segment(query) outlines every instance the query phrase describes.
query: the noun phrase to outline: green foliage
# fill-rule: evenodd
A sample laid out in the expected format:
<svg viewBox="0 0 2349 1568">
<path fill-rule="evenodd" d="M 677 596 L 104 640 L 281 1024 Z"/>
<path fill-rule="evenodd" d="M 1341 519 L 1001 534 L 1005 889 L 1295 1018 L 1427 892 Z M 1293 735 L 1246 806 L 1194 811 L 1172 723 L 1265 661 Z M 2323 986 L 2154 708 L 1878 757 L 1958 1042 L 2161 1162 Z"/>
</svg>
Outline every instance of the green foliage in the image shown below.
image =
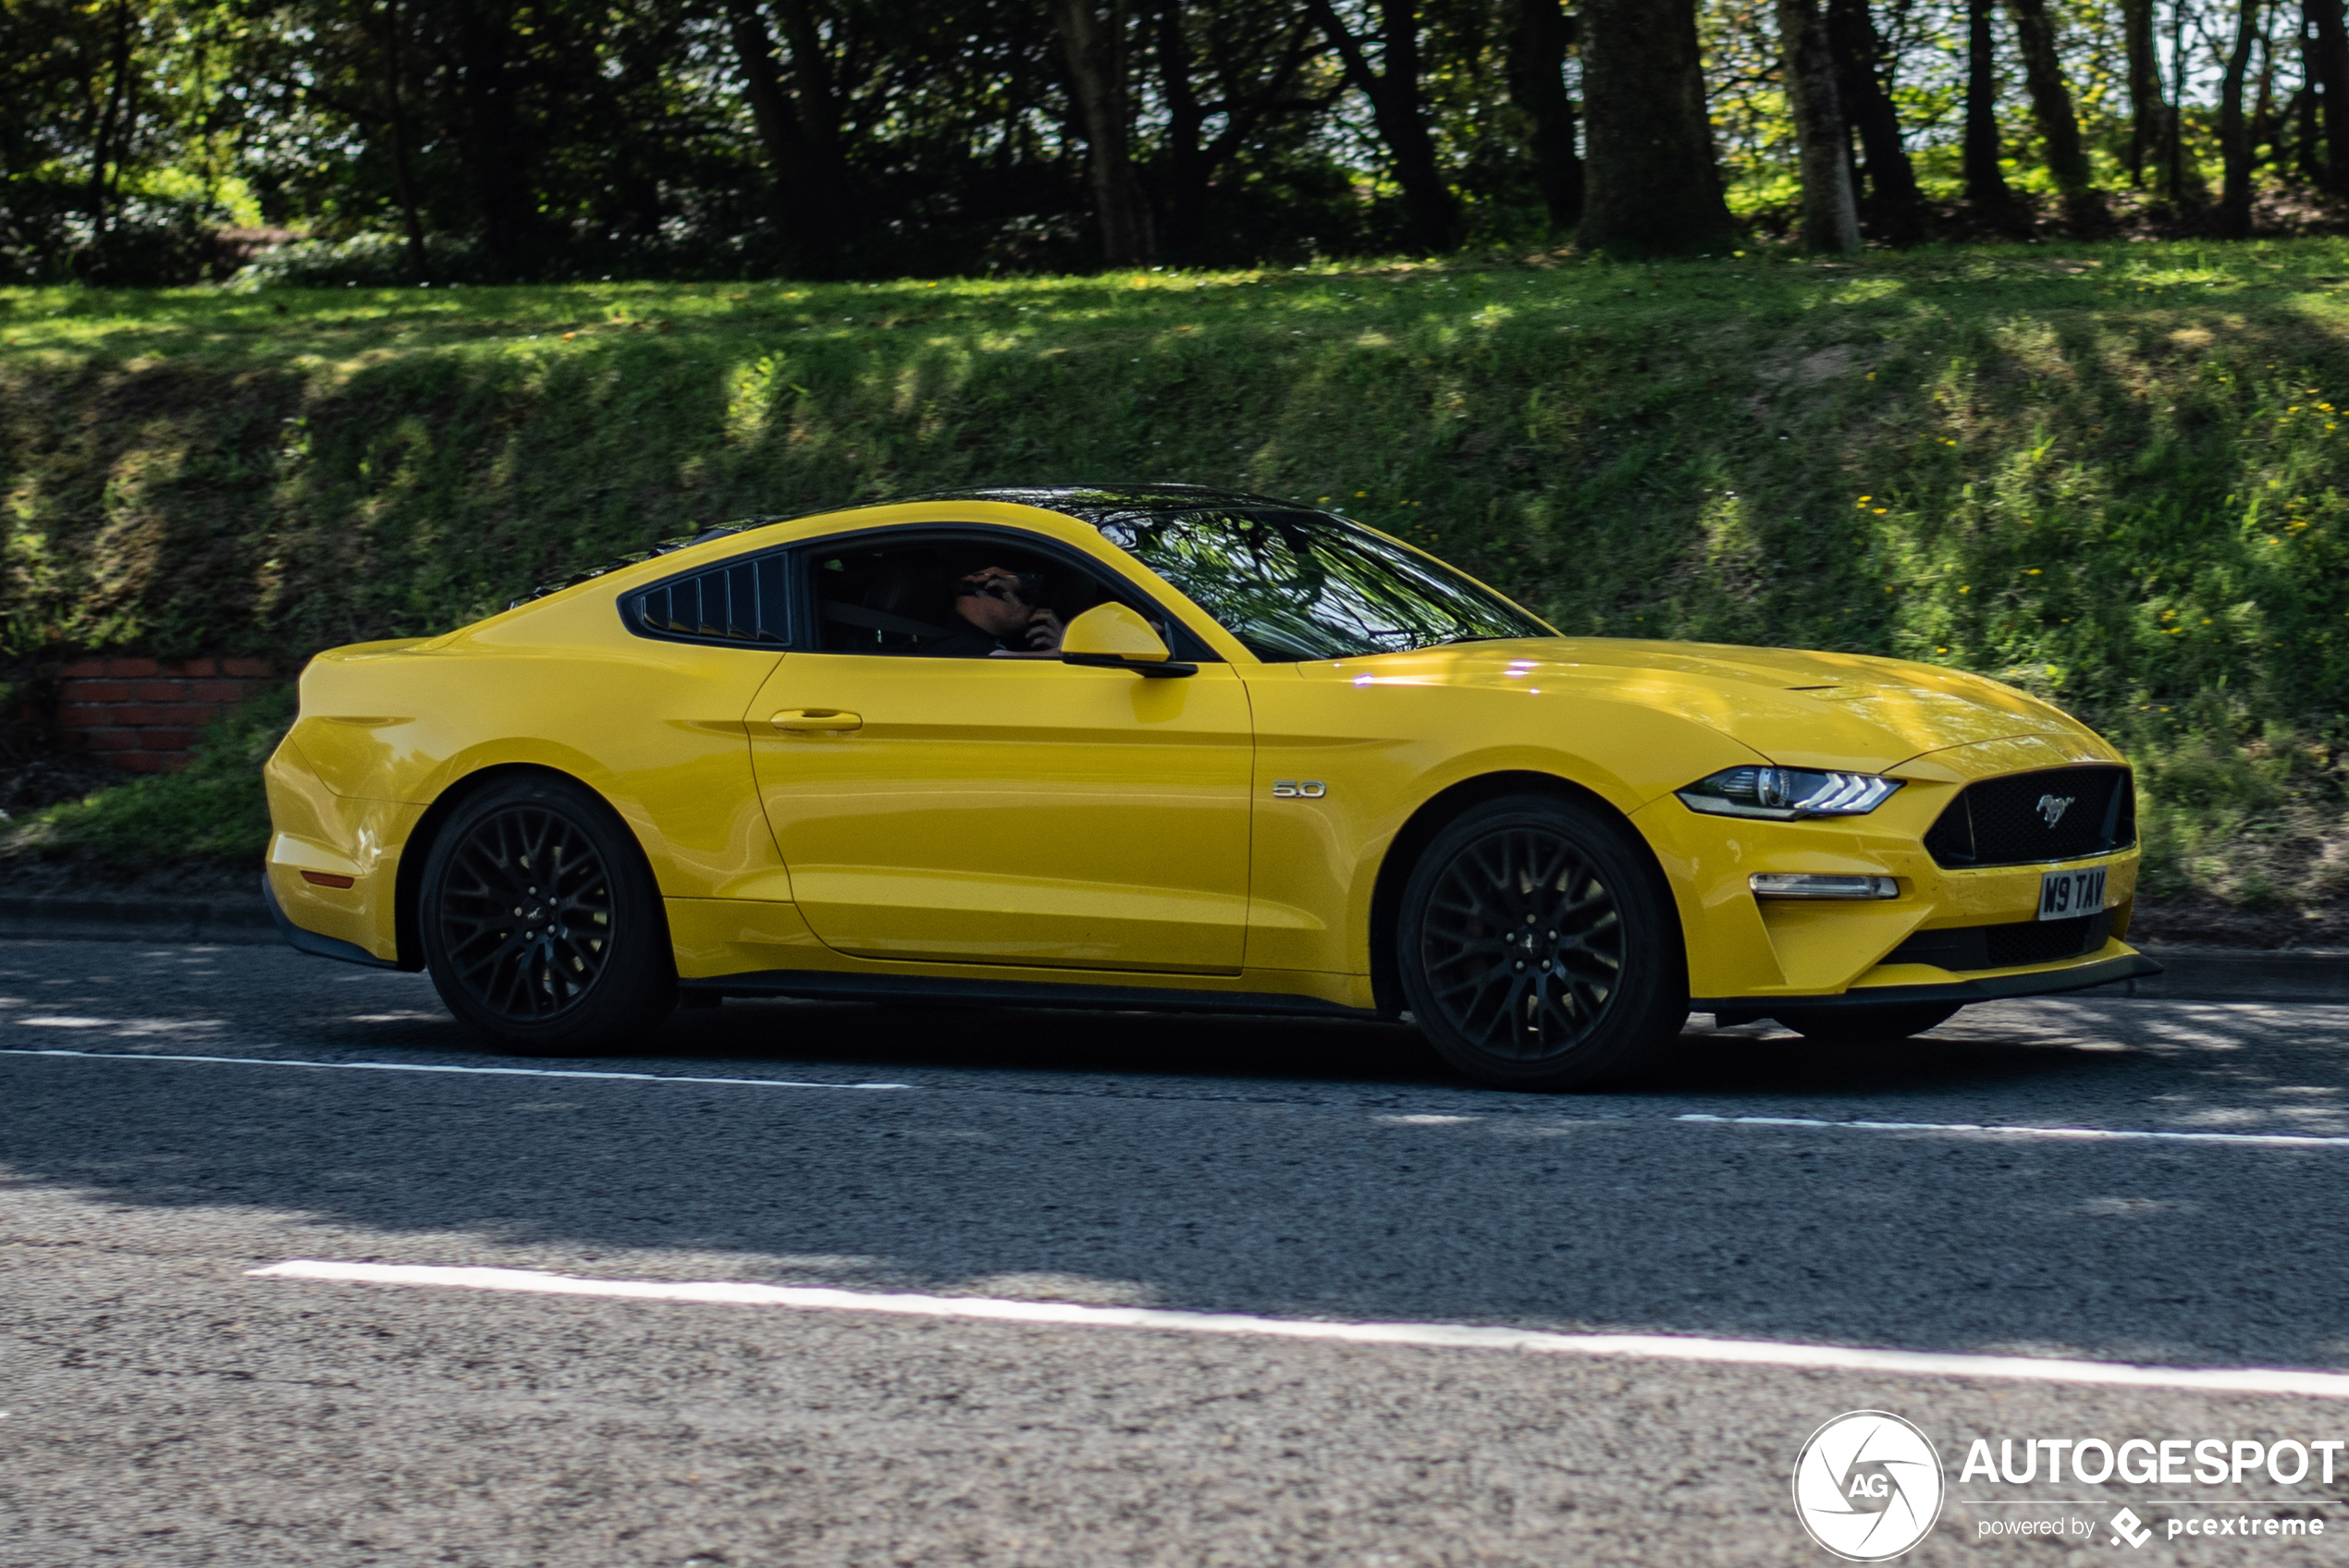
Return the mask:
<svg viewBox="0 0 2349 1568">
<path fill-rule="evenodd" d="M 127 870 L 151 869 L 161 861 L 230 857 L 258 863 L 268 842 L 269 825 L 259 769 L 293 721 L 295 692 L 289 687 L 241 704 L 205 729 L 192 765 L 177 773 L 145 777 L 40 811 L 11 826 L 6 851 L 92 861 Z"/>
<path fill-rule="evenodd" d="M 441 630 L 493 610 L 518 592 L 698 525 L 953 484 L 1158 478 L 1231 485 L 1332 504 L 1455 558 L 1571 631 L 1872 650 L 1978 669 L 2040 692 L 2119 733 L 2145 763 L 2158 877 L 2233 895 L 2212 849 L 2295 810 L 2338 813 L 2341 773 L 2331 760 L 2349 699 L 2349 243 L 2318 240 L 2232 246 L 2115 245 L 1924 251 L 1842 264 L 1740 257 L 1650 265 L 1426 266 L 921 283 L 147 293 L 0 291 L 0 493 L 8 496 L 5 645 L 19 658 L 56 646 L 301 656 L 329 643 Z"/>
</svg>

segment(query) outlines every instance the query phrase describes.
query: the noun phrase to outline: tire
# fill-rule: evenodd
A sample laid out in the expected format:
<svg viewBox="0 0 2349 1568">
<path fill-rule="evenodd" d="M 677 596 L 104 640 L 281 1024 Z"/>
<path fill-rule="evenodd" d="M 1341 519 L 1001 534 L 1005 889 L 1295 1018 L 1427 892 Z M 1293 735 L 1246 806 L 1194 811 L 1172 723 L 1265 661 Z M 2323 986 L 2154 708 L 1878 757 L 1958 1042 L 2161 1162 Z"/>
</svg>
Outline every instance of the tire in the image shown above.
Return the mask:
<svg viewBox="0 0 2349 1568">
<path fill-rule="evenodd" d="M 1959 1004 L 1928 1003 L 1842 1009 L 1792 1010 L 1776 1015 L 1776 1021 L 1815 1043 L 1835 1046 L 1854 1046 L 1898 1042 L 1944 1023 L 1959 1011 Z"/>
<path fill-rule="evenodd" d="M 431 978 L 444 1002 L 461 1022 L 510 1051 L 535 1056 L 594 1055 L 637 1047 L 675 1005 L 676 980 L 665 914 L 648 867 L 633 838 L 598 796 L 560 774 L 530 773 L 495 782 L 458 806 L 434 841 L 419 886 L 418 925 Z"/>
<path fill-rule="evenodd" d="M 1474 807 L 1436 834 L 1407 879 L 1398 912 L 1396 957 L 1404 995 L 1423 1034 L 1452 1066 L 1487 1085 L 1529 1092 L 1562 1092 L 1598 1086 L 1646 1062 L 1679 1034 L 1689 1011 L 1684 949 L 1676 907 L 1647 849 L 1626 826 L 1596 810 L 1568 800 L 1524 794 Z"/>
</svg>

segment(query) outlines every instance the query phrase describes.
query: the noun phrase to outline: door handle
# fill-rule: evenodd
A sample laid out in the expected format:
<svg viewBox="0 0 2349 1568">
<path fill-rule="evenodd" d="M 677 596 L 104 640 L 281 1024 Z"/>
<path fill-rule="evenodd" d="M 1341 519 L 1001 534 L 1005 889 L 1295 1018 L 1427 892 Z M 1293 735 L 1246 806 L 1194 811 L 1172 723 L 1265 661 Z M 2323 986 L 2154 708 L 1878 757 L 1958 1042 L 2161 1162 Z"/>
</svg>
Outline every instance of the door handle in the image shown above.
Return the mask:
<svg viewBox="0 0 2349 1568">
<path fill-rule="evenodd" d="M 845 732 L 858 730 L 864 721 L 856 713 L 830 709 L 811 708 L 781 711 L 771 716 L 770 723 L 777 730 L 793 733 Z"/>
</svg>

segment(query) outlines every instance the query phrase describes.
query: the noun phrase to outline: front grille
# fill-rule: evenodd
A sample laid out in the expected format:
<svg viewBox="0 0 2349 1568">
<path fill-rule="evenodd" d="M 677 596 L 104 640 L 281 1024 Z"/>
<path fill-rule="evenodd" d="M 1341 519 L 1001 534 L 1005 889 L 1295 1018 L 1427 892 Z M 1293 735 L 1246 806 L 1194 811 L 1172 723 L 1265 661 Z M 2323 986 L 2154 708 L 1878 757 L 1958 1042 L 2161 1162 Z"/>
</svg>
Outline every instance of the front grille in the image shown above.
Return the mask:
<svg viewBox="0 0 2349 1568">
<path fill-rule="evenodd" d="M 1946 868 L 2004 865 L 2079 859 L 2127 848 L 2135 842 L 2134 794 L 2131 770 L 2121 766 L 2089 766 L 2019 774 L 1979 781 L 1966 787 L 1945 810 L 1923 840 L 1937 864 Z"/>
<path fill-rule="evenodd" d="M 1911 962 L 1928 964 L 1954 972 L 2024 966 L 2082 956 L 2100 949 L 2109 938 L 2115 912 L 2110 910 L 2066 920 L 1934 929 L 1915 933 L 1885 957 L 1886 963 Z"/>
</svg>

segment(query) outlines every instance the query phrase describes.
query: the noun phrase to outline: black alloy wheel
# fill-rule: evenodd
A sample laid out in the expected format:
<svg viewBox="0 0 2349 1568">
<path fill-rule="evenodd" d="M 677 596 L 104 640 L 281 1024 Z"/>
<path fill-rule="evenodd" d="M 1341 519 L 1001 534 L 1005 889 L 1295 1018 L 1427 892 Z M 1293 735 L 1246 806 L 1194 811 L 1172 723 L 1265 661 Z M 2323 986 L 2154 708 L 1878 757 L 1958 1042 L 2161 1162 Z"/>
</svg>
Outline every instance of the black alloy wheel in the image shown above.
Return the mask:
<svg viewBox="0 0 2349 1568">
<path fill-rule="evenodd" d="M 572 780 L 535 771 L 500 779 L 461 805 L 436 839 L 423 876 L 420 925 L 428 968 L 440 997 L 461 1020 L 510 1049 L 533 1055 L 591 1054 L 636 1045 L 674 1004 L 674 974 L 662 911 L 642 854 L 602 801 Z"/>
<path fill-rule="evenodd" d="M 1841 1047 L 1896 1043 L 1940 1025 L 1959 1011 L 1958 1004 L 1925 1003 L 1922 1004 L 1863 1006 L 1814 1010 L 1789 1009 L 1775 1015 L 1777 1022 L 1818 1044 Z"/>
<path fill-rule="evenodd" d="M 1416 1021 L 1446 1060 L 1470 1075 L 1495 1086 L 1553 1091 L 1591 1086 L 1623 1073 L 1677 1035 L 1686 1017 L 1685 966 L 1677 914 L 1651 856 L 1628 827 L 1577 802 L 1525 795 L 1474 807 L 1441 832 L 1424 852 L 1406 885 L 1398 923 L 1398 968 Z"/>
</svg>

